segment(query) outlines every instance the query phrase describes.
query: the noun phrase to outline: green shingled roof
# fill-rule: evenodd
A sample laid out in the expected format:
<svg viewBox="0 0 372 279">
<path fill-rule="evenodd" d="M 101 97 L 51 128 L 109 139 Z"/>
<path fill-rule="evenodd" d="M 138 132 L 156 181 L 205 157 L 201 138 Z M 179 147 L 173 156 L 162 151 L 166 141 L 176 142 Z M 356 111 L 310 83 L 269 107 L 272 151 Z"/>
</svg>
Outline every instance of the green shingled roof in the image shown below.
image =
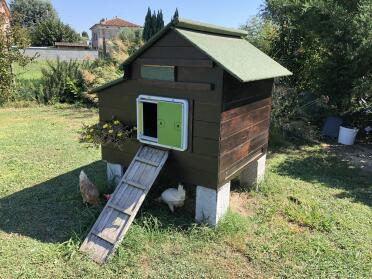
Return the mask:
<svg viewBox="0 0 372 279">
<path fill-rule="evenodd" d="M 271 58 L 255 47 L 243 38 L 247 33 L 245 31 L 226 28 L 184 19 L 176 19 L 170 23 L 161 31 L 153 37 L 135 53 L 126 60 L 122 65 L 123 67 L 131 63 L 149 48 L 162 36 L 170 29 L 174 29 L 197 48 L 208 56 L 221 67 L 242 82 L 246 82 L 284 76 L 293 74 Z"/>
</svg>

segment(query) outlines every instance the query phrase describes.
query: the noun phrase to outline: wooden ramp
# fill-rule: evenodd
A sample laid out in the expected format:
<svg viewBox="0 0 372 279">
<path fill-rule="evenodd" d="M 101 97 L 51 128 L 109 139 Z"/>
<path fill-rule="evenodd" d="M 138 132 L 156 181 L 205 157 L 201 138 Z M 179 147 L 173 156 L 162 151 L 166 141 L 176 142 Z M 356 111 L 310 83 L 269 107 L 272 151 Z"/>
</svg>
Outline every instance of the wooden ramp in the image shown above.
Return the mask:
<svg viewBox="0 0 372 279">
<path fill-rule="evenodd" d="M 95 262 L 103 264 L 114 251 L 125 235 L 150 189 L 166 161 L 168 157 L 168 151 L 146 146 L 141 146 L 117 187 L 89 233 L 80 248 L 80 250 L 90 256 Z"/>
</svg>

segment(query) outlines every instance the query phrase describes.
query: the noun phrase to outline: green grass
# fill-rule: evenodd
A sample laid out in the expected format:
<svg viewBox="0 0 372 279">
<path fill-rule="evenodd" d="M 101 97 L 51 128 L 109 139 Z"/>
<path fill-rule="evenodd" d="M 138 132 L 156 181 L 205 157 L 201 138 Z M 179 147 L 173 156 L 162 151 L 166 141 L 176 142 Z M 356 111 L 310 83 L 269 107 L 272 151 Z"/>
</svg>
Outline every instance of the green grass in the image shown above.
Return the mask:
<svg viewBox="0 0 372 279">
<path fill-rule="evenodd" d="M 320 146 L 307 146 L 295 149 L 288 148 L 270 153 L 265 182 L 260 185 L 260 191 L 251 193 L 246 205 L 253 212 L 252 216 L 246 217 L 230 212 L 216 230 L 195 225 L 191 216 L 187 214 L 170 214 L 165 206 L 159 206 L 148 199 L 115 255 L 107 265 L 99 266 L 78 252 L 78 247 L 100 210 L 83 206 L 78 189 L 78 172 L 83 168 L 104 193 L 108 187 L 105 182 L 105 165 L 100 159 L 100 150 L 83 148 L 77 141 L 77 132 L 83 122 L 91 123 L 97 120 L 97 111 L 66 106 L 52 107 L 41 106 L 21 109 L 10 108 L 0 109 L 0 278 L 227 278 L 268 278 L 272 277 L 293 278 L 370 278 L 372 266 L 372 211 L 371 178 L 346 165 L 332 154 L 324 151 Z"/>
<path fill-rule="evenodd" d="M 47 61 L 43 60 L 35 60 L 24 67 L 20 66 L 21 65 L 15 64 L 13 67 L 14 72 L 19 80 L 38 80 L 42 78 L 42 74 L 41 70 L 47 67 L 48 66 Z"/>
<path fill-rule="evenodd" d="M 48 62 L 44 60 L 36 60 L 23 67 L 18 64 L 13 64 L 13 70 L 15 74 L 15 89 L 13 95 L 14 100 L 18 106 L 31 106 L 30 102 L 41 101 L 39 100 L 43 98 L 40 95 L 42 91 L 42 69 L 48 69 Z"/>
</svg>

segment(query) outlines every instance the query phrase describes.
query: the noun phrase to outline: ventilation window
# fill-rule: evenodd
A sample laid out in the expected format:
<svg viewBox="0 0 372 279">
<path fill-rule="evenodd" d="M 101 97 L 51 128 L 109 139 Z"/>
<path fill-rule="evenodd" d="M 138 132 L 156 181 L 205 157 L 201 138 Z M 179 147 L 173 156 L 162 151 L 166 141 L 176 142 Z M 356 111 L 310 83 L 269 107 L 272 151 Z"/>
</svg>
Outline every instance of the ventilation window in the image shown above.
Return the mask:
<svg viewBox="0 0 372 279">
<path fill-rule="evenodd" d="M 137 137 L 140 142 L 160 146 L 182 151 L 187 150 L 188 113 L 188 102 L 184 100 L 151 96 L 141 95 L 137 99 Z"/>
<path fill-rule="evenodd" d="M 141 79 L 152 80 L 173 81 L 175 81 L 175 67 L 173 66 L 152 65 L 151 65 L 141 65 Z"/>
</svg>

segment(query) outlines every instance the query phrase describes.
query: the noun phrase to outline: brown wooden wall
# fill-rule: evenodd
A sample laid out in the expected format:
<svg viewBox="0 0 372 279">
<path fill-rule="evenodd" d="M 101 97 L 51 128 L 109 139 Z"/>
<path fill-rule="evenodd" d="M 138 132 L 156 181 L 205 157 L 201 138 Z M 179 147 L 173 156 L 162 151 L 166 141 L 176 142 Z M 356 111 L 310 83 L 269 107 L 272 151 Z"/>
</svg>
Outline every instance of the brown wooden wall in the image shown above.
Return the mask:
<svg viewBox="0 0 372 279">
<path fill-rule="evenodd" d="M 219 186 L 223 185 L 252 161 L 259 158 L 266 151 L 268 140 L 268 135 L 270 122 L 271 100 L 271 95 L 273 79 L 242 83 L 239 82 L 229 74 L 225 72 L 223 87 L 223 97 L 220 132 L 219 176 Z"/>
<path fill-rule="evenodd" d="M 189 103 L 189 131 L 188 148 L 186 152 L 172 151 L 165 169 L 162 173 L 184 183 L 197 184 L 213 188 L 217 187 L 220 126 L 223 73 L 222 69 L 214 65 L 210 59 L 195 48 L 174 31 L 170 31 L 153 46 L 139 57 L 132 65 L 130 69 L 130 80 L 118 84 L 99 93 L 99 112 L 101 121 L 109 120 L 114 116 L 127 123 L 136 124 L 136 97 L 141 94 L 187 99 Z M 139 73 L 141 63 L 146 64 L 163 64 L 176 66 L 176 82 L 169 82 L 141 80 Z M 119 163 L 128 167 L 139 146 L 137 140 L 127 144 L 125 151 L 121 151 L 111 147 L 102 147 L 102 153 L 103 159 L 113 163 Z"/>
</svg>

